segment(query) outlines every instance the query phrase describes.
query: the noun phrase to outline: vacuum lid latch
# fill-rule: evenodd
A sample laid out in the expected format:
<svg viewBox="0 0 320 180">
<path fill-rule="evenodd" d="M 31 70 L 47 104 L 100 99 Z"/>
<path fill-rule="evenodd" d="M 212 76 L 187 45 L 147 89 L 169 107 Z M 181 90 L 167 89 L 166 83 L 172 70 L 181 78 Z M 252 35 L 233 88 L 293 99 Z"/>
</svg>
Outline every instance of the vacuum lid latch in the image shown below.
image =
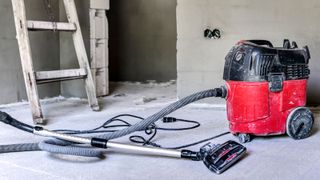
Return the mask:
<svg viewBox="0 0 320 180">
<path fill-rule="evenodd" d="M 271 73 L 268 75 L 269 89 L 272 92 L 278 92 L 282 91 L 283 87 L 283 82 L 285 78 L 284 73 Z"/>
</svg>

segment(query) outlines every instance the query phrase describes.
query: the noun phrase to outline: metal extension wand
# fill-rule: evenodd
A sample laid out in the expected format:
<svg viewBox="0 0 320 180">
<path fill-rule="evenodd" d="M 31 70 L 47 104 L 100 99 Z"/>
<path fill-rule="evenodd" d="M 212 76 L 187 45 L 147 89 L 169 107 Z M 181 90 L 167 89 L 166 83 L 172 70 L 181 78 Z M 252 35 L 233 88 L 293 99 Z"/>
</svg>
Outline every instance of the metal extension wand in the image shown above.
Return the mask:
<svg viewBox="0 0 320 180">
<path fill-rule="evenodd" d="M 106 139 L 97 138 L 81 137 L 77 136 L 58 133 L 38 126 L 36 126 L 35 128 L 34 126 L 33 134 L 46 137 L 51 137 L 63 140 L 74 142 L 75 143 L 92 145 L 90 146 L 95 147 L 107 149 L 108 148 L 116 150 L 122 150 L 130 152 L 137 152 L 150 155 L 154 155 L 171 157 L 178 158 L 188 158 L 183 156 L 181 150 L 175 150 L 167 149 L 152 147 L 140 146 L 136 145 L 132 145 L 116 142 L 105 140 Z M 195 153 L 196 156 L 196 152 L 194 152 L 190 151 L 191 154 Z"/>
</svg>

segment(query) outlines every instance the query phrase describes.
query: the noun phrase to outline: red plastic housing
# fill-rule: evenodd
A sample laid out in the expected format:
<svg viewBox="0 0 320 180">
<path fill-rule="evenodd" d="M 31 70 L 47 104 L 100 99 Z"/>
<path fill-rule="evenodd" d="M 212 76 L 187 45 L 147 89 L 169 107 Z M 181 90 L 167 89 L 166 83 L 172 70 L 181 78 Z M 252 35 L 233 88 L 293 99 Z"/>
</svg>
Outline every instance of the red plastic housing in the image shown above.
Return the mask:
<svg viewBox="0 0 320 180">
<path fill-rule="evenodd" d="M 230 130 L 232 134 L 244 133 L 262 136 L 264 135 L 283 134 L 286 132 L 286 121 L 288 115 L 293 108 L 300 106 L 305 106 L 306 102 L 306 94 L 307 82 L 306 78 L 301 80 L 287 80 L 283 82 L 283 90 L 279 92 L 270 92 L 269 89 L 268 82 L 253 82 L 231 81 L 226 82 L 228 91 L 227 100 L 227 115 L 230 122 Z"/>
</svg>

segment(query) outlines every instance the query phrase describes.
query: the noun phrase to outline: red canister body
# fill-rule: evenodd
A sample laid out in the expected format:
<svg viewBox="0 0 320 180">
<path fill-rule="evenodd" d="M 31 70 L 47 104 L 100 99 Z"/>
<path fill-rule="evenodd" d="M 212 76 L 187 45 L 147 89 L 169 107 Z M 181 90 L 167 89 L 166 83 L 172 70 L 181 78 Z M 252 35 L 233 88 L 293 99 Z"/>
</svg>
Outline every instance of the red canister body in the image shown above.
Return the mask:
<svg viewBox="0 0 320 180">
<path fill-rule="evenodd" d="M 283 81 L 283 89 L 279 92 L 270 92 L 268 82 L 255 82 L 233 81 L 226 81 L 228 91 L 227 100 L 227 116 L 230 123 L 230 130 L 233 134 L 244 133 L 258 135 L 285 134 L 286 130 L 286 122 L 288 115 L 292 109 L 301 106 L 305 106 L 306 102 L 306 97 L 307 79 L 303 79 L 299 80 L 287 80 Z"/>
</svg>

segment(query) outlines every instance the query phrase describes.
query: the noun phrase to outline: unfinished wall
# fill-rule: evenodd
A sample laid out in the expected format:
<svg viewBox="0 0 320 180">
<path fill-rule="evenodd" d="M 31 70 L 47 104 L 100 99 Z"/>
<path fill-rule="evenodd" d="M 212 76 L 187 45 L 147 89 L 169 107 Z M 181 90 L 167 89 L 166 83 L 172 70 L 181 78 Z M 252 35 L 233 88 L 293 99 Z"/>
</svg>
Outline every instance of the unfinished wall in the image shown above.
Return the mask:
<svg viewBox="0 0 320 180">
<path fill-rule="evenodd" d="M 178 39 L 177 44 L 178 96 L 181 97 L 200 90 L 216 87 L 223 84 L 222 75 L 223 75 L 224 57 L 231 47 L 238 41 L 242 39 L 268 39 L 276 45 L 281 46 L 284 38 L 288 38 L 295 41 L 301 46 L 308 45 L 310 49 L 312 58 L 310 62 L 311 76 L 309 80 L 308 95 L 308 103 L 320 103 L 320 63 L 318 63 L 320 58 L 320 25 L 319 21 L 320 13 L 320 1 L 316 0 L 301 1 L 297 0 L 273 0 L 267 1 L 235 0 L 178 0 L 177 11 L 177 25 Z M 203 32 L 206 27 L 219 28 L 222 32 L 222 38 L 218 40 L 208 40 L 203 37 Z M 223 100 L 215 100 L 210 100 L 217 103 L 223 103 Z"/>
<path fill-rule="evenodd" d="M 107 12 L 110 30 L 109 49 L 110 47 L 110 65 L 109 65 L 111 81 L 144 81 L 148 80 L 167 81 L 176 78 L 176 0 L 155 0 L 151 1 L 139 0 L 131 0 L 129 4 L 126 0 L 118 0 L 116 1 L 110 1 L 110 10 Z M 70 33 L 60 33 L 60 64 L 62 69 L 71 68 L 78 68 L 77 61 Z M 89 0 L 77 0 L 76 3 L 83 35 L 88 56 L 90 54 L 89 23 Z M 76 80 L 61 83 L 61 95 L 66 96 L 86 97 L 86 96 L 82 80 Z M 60 21 L 66 21 L 63 3 L 60 2 Z"/>
<path fill-rule="evenodd" d="M 110 27 L 110 38 L 109 42 L 110 46 L 110 78 L 114 81 L 143 81 L 148 80 L 167 81 L 176 78 L 176 0 L 129 0 L 116 0 L 114 1 L 110 1 L 110 10 L 108 16 Z"/>
<path fill-rule="evenodd" d="M 11 0 L 2 0 L 0 3 L 0 24 L 1 28 L 0 33 L 0 82 L 1 86 L 0 91 L 0 104 L 15 102 L 27 99 L 23 77 L 17 41 L 15 37 L 16 33 L 14 23 Z M 34 65 L 35 70 L 46 70 L 59 69 L 59 37 L 57 33 L 47 32 L 30 32 L 30 42 L 33 53 Z M 43 0 L 27 0 L 26 2 L 27 18 L 35 20 L 48 20 L 48 17 L 44 8 Z M 60 95 L 60 84 L 58 83 L 37 86 L 41 97 L 48 97 Z M 59 17 L 57 12 L 58 6 L 56 3 L 53 7 L 54 13 L 57 18 Z"/>
</svg>

